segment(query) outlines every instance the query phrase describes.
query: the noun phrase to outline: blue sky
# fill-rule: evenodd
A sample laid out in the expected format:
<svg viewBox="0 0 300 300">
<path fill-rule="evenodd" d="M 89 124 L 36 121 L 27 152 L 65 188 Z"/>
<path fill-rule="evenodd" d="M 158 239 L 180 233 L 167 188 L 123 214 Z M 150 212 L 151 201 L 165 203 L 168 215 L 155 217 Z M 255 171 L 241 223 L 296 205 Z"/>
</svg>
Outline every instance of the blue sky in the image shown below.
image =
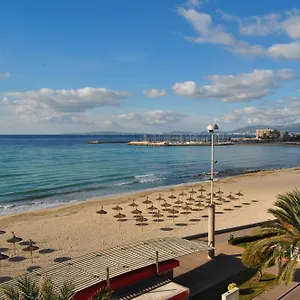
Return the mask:
<svg viewBox="0 0 300 300">
<path fill-rule="evenodd" d="M 92 0 L 56 1 L 27 0 L 23 1 L 3 1 L 0 8 L 0 15 L 3 25 L 0 29 L 1 42 L 0 47 L 0 133 L 54 133 L 100 131 L 145 132 L 162 132 L 172 130 L 203 131 L 208 123 L 216 121 L 223 130 L 227 130 L 250 124 L 282 125 L 300 122 L 300 88 L 299 84 L 300 60 L 300 5 L 295 1 L 244 0 L 239 2 L 214 0 L 189 0 L 185 2 L 170 0 L 156 0 L 102 1 Z"/>
</svg>

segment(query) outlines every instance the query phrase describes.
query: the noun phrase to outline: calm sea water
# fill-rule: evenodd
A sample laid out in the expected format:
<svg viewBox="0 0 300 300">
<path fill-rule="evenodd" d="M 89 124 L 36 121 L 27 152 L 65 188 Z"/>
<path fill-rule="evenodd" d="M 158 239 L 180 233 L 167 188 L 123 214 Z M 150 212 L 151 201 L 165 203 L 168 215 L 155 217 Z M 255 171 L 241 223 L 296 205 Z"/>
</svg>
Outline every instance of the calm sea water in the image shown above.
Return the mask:
<svg viewBox="0 0 300 300">
<path fill-rule="evenodd" d="M 84 143 L 89 140 L 126 140 L 141 139 L 141 136 L 65 136 L 0 136 L 0 214 L 7 214 L 53 206 L 72 201 L 80 201 L 96 197 L 100 197 L 146 189 L 150 189 L 167 186 L 199 181 L 208 179 L 206 175 L 210 168 L 210 147 L 147 147 L 129 146 L 125 144 L 108 144 L 92 145 Z M 300 147 L 275 145 L 269 146 L 256 145 L 250 146 L 237 145 L 216 147 L 215 153 L 217 162 L 216 170 L 220 175 L 237 174 L 247 170 L 294 167 L 299 165 Z M 196 178 L 199 173 L 201 178 Z"/>
</svg>

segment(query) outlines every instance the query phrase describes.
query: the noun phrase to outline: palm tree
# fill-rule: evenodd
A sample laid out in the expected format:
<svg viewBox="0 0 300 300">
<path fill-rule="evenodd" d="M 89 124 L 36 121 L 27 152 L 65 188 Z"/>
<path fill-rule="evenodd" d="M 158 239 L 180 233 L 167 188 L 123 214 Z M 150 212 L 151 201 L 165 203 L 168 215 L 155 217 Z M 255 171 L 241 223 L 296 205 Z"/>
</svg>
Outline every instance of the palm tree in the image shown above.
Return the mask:
<svg viewBox="0 0 300 300">
<path fill-rule="evenodd" d="M 262 234 L 270 234 L 271 236 L 262 239 L 249 245 L 247 251 L 250 255 L 254 255 L 266 257 L 264 263 L 265 268 L 269 266 L 272 261 L 276 261 L 278 265 L 278 271 L 277 282 L 280 283 L 284 282 L 289 284 L 293 279 L 294 275 L 300 255 L 300 191 L 296 189 L 294 191 L 283 194 L 277 195 L 277 200 L 275 201 L 274 208 L 271 208 L 267 211 L 276 218 L 276 221 L 267 224 L 261 227 L 258 231 Z"/>
<path fill-rule="evenodd" d="M 26 300 L 70 300 L 74 295 L 74 288 L 73 284 L 67 282 L 63 284 L 58 293 L 54 289 L 53 282 L 49 279 L 45 279 L 40 285 L 34 280 L 30 276 L 25 275 L 17 280 L 17 283 L 14 285 L 8 285 L 2 288 L 2 292 L 6 297 L 7 300 L 17 300 L 21 299 Z"/>
</svg>

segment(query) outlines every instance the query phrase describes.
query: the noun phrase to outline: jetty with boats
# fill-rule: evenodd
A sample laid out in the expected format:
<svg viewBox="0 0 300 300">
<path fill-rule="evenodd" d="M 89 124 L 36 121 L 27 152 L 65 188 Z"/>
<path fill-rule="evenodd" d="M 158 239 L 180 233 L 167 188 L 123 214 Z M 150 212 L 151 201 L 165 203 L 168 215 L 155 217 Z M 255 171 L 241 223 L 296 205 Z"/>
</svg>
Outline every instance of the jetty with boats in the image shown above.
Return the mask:
<svg viewBox="0 0 300 300">
<path fill-rule="evenodd" d="M 163 141 L 165 142 L 141 141 L 131 141 L 127 144 L 129 145 L 136 146 L 160 146 L 164 147 L 169 146 L 210 146 L 211 144 L 210 142 L 198 141 L 183 141 L 171 142 Z M 220 146 L 233 145 L 233 143 L 229 141 L 227 142 L 216 142 L 215 144 L 216 146 Z"/>
<path fill-rule="evenodd" d="M 178 135 L 172 134 L 173 135 L 165 134 L 144 134 L 140 139 L 130 140 L 105 140 L 87 141 L 88 144 L 100 144 L 121 143 L 125 143 L 131 146 L 156 146 L 160 147 L 175 146 L 211 146 L 211 135 L 183 134 Z M 230 136 L 226 134 L 215 134 L 215 146 L 222 146 L 233 145 Z"/>
</svg>

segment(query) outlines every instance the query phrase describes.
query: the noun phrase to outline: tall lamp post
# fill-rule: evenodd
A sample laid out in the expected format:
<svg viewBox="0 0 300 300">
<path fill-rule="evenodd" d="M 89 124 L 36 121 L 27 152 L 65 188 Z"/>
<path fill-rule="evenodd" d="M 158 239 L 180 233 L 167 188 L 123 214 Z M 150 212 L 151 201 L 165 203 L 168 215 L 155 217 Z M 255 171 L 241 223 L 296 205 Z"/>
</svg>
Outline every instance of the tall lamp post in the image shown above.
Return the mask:
<svg viewBox="0 0 300 300">
<path fill-rule="evenodd" d="M 209 124 L 207 127 L 208 132 L 211 134 L 211 174 L 210 178 L 211 184 L 211 193 L 210 204 L 208 208 L 208 246 L 213 248 L 209 250 L 208 251 L 208 255 L 210 258 L 214 258 L 215 254 L 215 205 L 213 199 L 213 193 L 214 173 L 214 166 L 215 162 L 214 157 L 214 130 L 218 130 L 218 126 L 215 124 Z"/>
</svg>

